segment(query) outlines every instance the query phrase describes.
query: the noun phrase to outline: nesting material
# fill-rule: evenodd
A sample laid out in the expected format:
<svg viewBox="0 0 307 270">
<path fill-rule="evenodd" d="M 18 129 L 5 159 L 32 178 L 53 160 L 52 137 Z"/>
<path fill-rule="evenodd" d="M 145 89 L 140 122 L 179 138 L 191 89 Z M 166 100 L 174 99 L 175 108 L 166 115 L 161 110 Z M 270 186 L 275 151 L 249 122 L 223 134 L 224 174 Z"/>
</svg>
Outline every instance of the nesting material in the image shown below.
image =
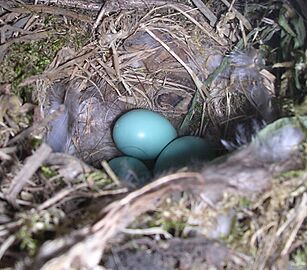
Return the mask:
<svg viewBox="0 0 307 270">
<path fill-rule="evenodd" d="M 221 68 L 227 58 L 227 41 L 219 37 L 211 30 L 200 27 L 198 20 L 208 26 L 201 13 L 195 10 L 184 11 L 173 6 L 165 6 L 150 11 L 142 10 L 132 21 L 130 12 L 124 13 L 118 17 L 114 15 L 104 19 L 100 27 L 101 37 L 97 44 L 91 44 L 90 48 L 92 52 L 82 68 L 75 69 L 71 78 L 63 80 L 47 89 L 47 100 L 51 101 L 45 105 L 47 115 L 64 103 L 65 109 L 64 113 L 50 123 L 47 137 L 47 141 L 55 151 L 65 152 L 76 155 L 91 164 L 99 166 L 102 160 L 108 160 L 120 154 L 113 143 L 111 131 L 116 119 L 125 112 L 134 108 L 145 108 L 159 113 L 169 119 L 180 135 L 194 135 L 207 136 L 218 145 L 226 122 L 228 126 L 229 119 L 239 119 L 259 115 L 266 118 L 272 117 L 269 105 L 272 94 L 268 90 L 261 75 L 256 50 L 237 53 L 231 57 L 229 62 Z M 107 27 L 113 24 L 122 25 L 126 23 L 129 27 L 113 35 Z"/>
<path fill-rule="evenodd" d="M 249 41 L 263 49 L 263 42 L 285 37 L 285 43 L 268 47 L 274 52 L 283 51 L 282 63 L 275 63 L 278 54 L 270 56 L 268 66 L 283 68 L 279 93 L 295 82 L 302 86 L 303 62 L 300 45 L 305 35 L 304 28 L 285 1 L 264 3 L 240 5 L 241 1 L 228 1 L 174 0 L 90 1 L 74 0 L 42 1 L 21 0 L 0 2 L 1 32 L 0 59 L 5 59 L 0 72 L 8 85 L 0 85 L 0 210 L 0 263 L 2 267 L 28 269 L 93 269 L 106 267 L 144 269 L 151 267 L 173 269 L 244 269 L 289 268 L 306 258 L 304 220 L 307 214 L 306 170 L 297 171 L 306 167 L 306 117 L 298 116 L 284 118 L 267 125 L 274 114 L 270 104 L 274 95 L 273 76 L 262 67 L 266 64 L 255 49 L 248 49 Z M 125 162 L 117 167 L 106 161 L 120 154 L 113 144 L 111 130 L 119 116 L 134 108 L 144 108 L 160 113 L 170 120 L 180 135 L 198 135 L 216 143 L 225 135 L 233 139 L 233 131 L 240 130 L 234 141 L 224 140 L 229 149 L 245 144 L 234 152 L 195 168 L 196 162 L 190 167 L 182 167 L 153 176 L 143 167 L 149 163 Z M 38 148 L 41 131 L 48 124 L 46 138 L 56 153 L 44 144 Z M 154 180 L 147 184 L 134 181 L 135 172 L 140 172 L 139 178 Z M 249 131 L 259 129 L 268 125 L 250 141 Z M 36 86 L 38 91 L 26 92 L 28 85 Z M 293 79 L 294 66 L 302 68 Z M 122 183 L 131 180 L 132 189 Z M 17 71 L 18 78 L 7 79 Z M 102 162 L 103 169 L 95 168 L 89 164 L 100 166 Z M 39 58 L 49 52 L 49 58 Z M 18 62 L 25 77 L 19 72 Z M 18 97 L 26 98 L 21 104 Z"/>
</svg>

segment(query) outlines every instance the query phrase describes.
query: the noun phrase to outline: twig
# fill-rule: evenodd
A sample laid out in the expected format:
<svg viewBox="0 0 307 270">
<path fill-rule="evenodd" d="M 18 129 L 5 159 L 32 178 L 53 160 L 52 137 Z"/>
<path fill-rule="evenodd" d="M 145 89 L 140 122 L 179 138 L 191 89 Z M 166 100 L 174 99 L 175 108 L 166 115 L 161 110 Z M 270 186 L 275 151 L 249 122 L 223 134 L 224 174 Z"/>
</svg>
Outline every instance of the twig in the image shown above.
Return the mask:
<svg viewBox="0 0 307 270">
<path fill-rule="evenodd" d="M 13 179 L 6 196 L 7 201 L 9 201 L 12 205 L 16 206 L 16 198 L 18 194 L 27 184 L 31 177 L 47 158 L 50 154 L 52 150 L 48 145 L 43 143 L 36 151 L 32 156 L 27 159 L 23 167 L 19 172 Z"/>
<path fill-rule="evenodd" d="M 108 212 L 105 217 L 96 223 L 92 227 L 92 231 L 97 233 L 102 232 L 108 230 L 109 226 L 113 221 L 117 228 L 112 228 L 116 230 L 123 227 L 119 222 L 121 219 L 121 215 L 126 215 L 127 206 L 131 211 L 130 213 L 131 217 L 129 219 L 140 214 L 145 212 L 153 207 L 153 205 L 161 203 L 162 198 L 172 190 L 179 190 L 183 188 L 178 184 L 184 180 L 187 186 L 184 188 L 188 189 L 189 185 L 197 186 L 198 185 L 203 185 L 204 180 L 200 174 L 195 172 L 178 172 L 163 177 L 147 185 L 142 188 L 131 193 L 119 201 L 116 201 L 104 209 Z M 110 231 L 104 237 L 108 238 L 114 233 Z M 129 223 L 129 220 L 123 222 L 125 223 Z M 186 180 L 189 179 L 190 181 Z"/>
<path fill-rule="evenodd" d="M 155 235 L 159 234 L 164 236 L 164 237 L 168 239 L 172 238 L 172 235 L 163 229 L 159 227 L 150 227 L 152 228 L 138 229 L 127 229 L 127 228 L 120 230 L 124 233 L 132 235 Z"/>
<path fill-rule="evenodd" d="M 54 15 L 60 15 L 70 17 L 74 19 L 76 19 L 86 23 L 91 23 L 92 21 L 91 17 L 90 17 L 86 15 L 76 13 L 76 12 L 61 8 L 62 7 L 58 7 L 43 5 L 23 5 L 23 7 L 11 8 L 7 8 L 12 12 L 28 14 L 37 13 L 42 13 Z"/>
<path fill-rule="evenodd" d="M 302 199 L 301 203 L 299 207 L 297 216 L 296 217 L 296 221 L 297 223 L 290 235 L 286 243 L 285 244 L 284 248 L 281 253 L 281 256 L 286 256 L 297 234 L 307 215 L 307 193 L 304 193 Z"/>
<path fill-rule="evenodd" d="M 200 0 L 192 0 L 192 1 L 195 5 L 201 12 L 210 22 L 210 25 L 213 26 L 214 26 L 217 20 L 217 18 L 213 12 Z"/>
<path fill-rule="evenodd" d="M 118 178 L 111 168 L 108 163 L 105 160 L 101 162 L 103 168 L 111 179 L 112 179 L 115 184 L 119 186 L 123 186 L 122 185 Z"/>
<path fill-rule="evenodd" d="M 204 33 L 210 37 L 220 45 L 223 46 L 224 46 L 228 43 L 225 40 L 220 38 L 216 33 L 212 31 L 212 33 L 205 28 L 212 29 L 209 24 L 208 25 L 204 20 L 203 23 L 204 24 L 206 23 L 206 28 L 197 21 L 191 16 L 186 12 L 179 8 L 175 5 L 168 5 L 169 7 L 174 9 L 181 13 L 182 14 L 188 19 L 201 29 Z"/>
<path fill-rule="evenodd" d="M 238 19 L 242 21 L 243 25 L 249 30 L 252 30 L 252 27 L 249 21 L 238 11 L 225 0 L 221 0 L 221 2 L 223 2 L 228 8 L 232 8 L 231 9 L 235 14 Z"/>
<path fill-rule="evenodd" d="M 9 154 L 16 152 L 17 148 L 18 147 L 8 147 L 4 148 L 1 148 L 0 151 L 0 160 L 11 160 L 11 156 Z"/>
<path fill-rule="evenodd" d="M 35 0 L 42 3 L 49 2 L 47 3 L 52 2 L 52 4 L 63 6 L 71 8 L 75 8 L 84 10 L 93 11 L 98 11 L 101 9 L 102 5 L 101 3 L 89 3 L 89 1 L 87 0 L 52 0 L 54 1 L 46 0 Z"/>
<path fill-rule="evenodd" d="M 60 191 L 51 198 L 46 201 L 39 206 L 38 209 L 40 211 L 50 207 L 51 206 L 62 200 L 64 198 L 71 193 L 79 189 L 81 189 L 86 187 L 89 185 L 86 183 L 82 183 L 73 187 L 64 189 Z"/>
<path fill-rule="evenodd" d="M 12 234 L 13 235 L 11 235 L 1 244 L 0 249 L 0 261 L 1 259 L 5 253 L 8 248 L 13 244 L 16 238 L 16 236 Z"/>
<path fill-rule="evenodd" d="M 203 100 L 207 100 L 206 99 L 205 95 L 208 97 L 210 97 L 210 93 L 209 93 L 204 85 L 197 76 L 194 72 L 178 55 L 163 41 L 158 37 L 150 30 L 146 27 L 144 27 L 144 30 L 152 37 L 156 40 L 173 56 L 187 71 L 191 77 L 195 84 L 197 88 L 203 99 Z"/>
<path fill-rule="evenodd" d="M 93 26 L 93 27 L 92 31 L 94 32 L 99 25 L 103 18 L 106 12 L 106 4 L 104 4 L 104 7 L 103 5 L 97 17 Z"/>
<path fill-rule="evenodd" d="M 243 23 L 241 19 L 239 22 L 241 31 L 242 33 L 242 37 L 244 44 L 244 48 L 248 47 L 247 46 L 247 38 L 245 30 L 243 26 Z"/>
<path fill-rule="evenodd" d="M 87 197 L 97 198 L 105 196 L 116 195 L 117 195 L 121 194 L 126 193 L 128 192 L 128 188 L 118 188 L 120 189 L 110 190 L 103 190 L 96 192 L 94 192 Z"/>
</svg>

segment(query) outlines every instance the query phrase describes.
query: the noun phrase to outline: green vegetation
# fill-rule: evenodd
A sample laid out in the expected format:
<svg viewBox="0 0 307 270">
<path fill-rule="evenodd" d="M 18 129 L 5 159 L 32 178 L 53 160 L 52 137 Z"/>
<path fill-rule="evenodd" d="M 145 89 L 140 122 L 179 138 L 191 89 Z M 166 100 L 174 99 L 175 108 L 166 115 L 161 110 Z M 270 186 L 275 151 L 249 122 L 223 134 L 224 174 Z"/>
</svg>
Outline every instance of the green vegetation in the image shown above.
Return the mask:
<svg viewBox="0 0 307 270">
<path fill-rule="evenodd" d="M 88 32 L 83 30 L 79 27 L 75 27 L 70 25 L 65 25 L 58 17 L 57 19 L 50 16 L 45 16 L 44 23 L 46 27 L 50 28 L 48 38 L 41 40 L 32 40 L 28 42 L 24 42 L 16 43 L 10 46 L 5 56 L 2 64 L 0 67 L 0 84 L 11 83 L 13 91 L 16 95 L 22 98 L 24 102 L 32 102 L 32 96 L 33 86 L 19 86 L 24 80 L 34 75 L 42 74 L 55 57 L 57 52 L 65 46 L 69 46 L 77 50 L 81 48 L 88 41 L 90 37 Z"/>
</svg>

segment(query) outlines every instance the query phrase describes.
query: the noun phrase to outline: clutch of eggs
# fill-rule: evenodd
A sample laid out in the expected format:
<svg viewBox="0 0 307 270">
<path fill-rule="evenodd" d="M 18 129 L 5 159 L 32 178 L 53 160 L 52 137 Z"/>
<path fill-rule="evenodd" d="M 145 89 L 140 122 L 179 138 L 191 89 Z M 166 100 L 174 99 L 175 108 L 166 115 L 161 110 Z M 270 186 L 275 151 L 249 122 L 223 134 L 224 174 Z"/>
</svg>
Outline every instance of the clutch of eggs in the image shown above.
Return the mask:
<svg viewBox="0 0 307 270">
<path fill-rule="evenodd" d="M 150 180 L 151 175 L 148 169 L 141 160 L 156 160 L 154 168 L 154 173 L 159 173 L 171 169 L 177 169 L 189 165 L 194 165 L 194 162 L 212 160 L 215 156 L 215 151 L 211 144 L 206 140 L 202 138 L 193 136 L 186 136 L 177 138 L 177 132 L 170 122 L 166 118 L 155 112 L 143 109 L 136 109 L 123 114 L 116 122 L 113 129 L 113 139 L 118 149 L 127 156 L 118 157 L 113 159 L 109 162 L 110 166 L 117 175 L 120 180 L 128 182 L 137 181 L 138 183 Z"/>
</svg>

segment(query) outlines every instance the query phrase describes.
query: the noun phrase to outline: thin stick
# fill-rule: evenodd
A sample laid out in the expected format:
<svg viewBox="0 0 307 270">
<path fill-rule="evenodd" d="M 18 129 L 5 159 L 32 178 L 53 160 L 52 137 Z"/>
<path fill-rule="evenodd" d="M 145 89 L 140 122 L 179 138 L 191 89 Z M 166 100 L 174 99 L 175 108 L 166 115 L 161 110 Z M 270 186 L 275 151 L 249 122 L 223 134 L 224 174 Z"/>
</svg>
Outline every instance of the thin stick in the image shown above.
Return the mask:
<svg viewBox="0 0 307 270">
<path fill-rule="evenodd" d="M 121 184 L 118 178 L 111 168 L 108 163 L 105 160 L 101 162 L 103 168 L 106 172 L 116 185 L 121 186 Z"/>
<path fill-rule="evenodd" d="M 252 30 L 252 27 L 249 21 L 238 11 L 230 4 L 225 0 L 221 0 L 221 2 L 222 2 L 235 13 L 236 17 L 240 20 L 241 20 L 244 25 L 248 30 Z"/>
<path fill-rule="evenodd" d="M 150 227 L 152 228 L 138 229 L 126 229 L 128 228 L 121 229 L 121 232 L 132 235 L 155 235 L 159 234 L 164 236 L 164 237 L 168 239 L 172 238 L 172 235 L 163 229 L 159 227 Z"/>
<path fill-rule="evenodd" d="M 219 44 L 219 45 L 224 46 L 227 44 L 225 40 L 223 39 L 221 39 L 215 35 L 212 35 L 216 33 L 211 34 L 211 33 L 205 28 L 191 16 L 186 12 L 177 7 L 178 6 L 173 5 L 169 5 L 169 7 L 173 8 L 182 14 L 197 26 L 207 35 L 210 37 Z M 206 23 L 206 26 L 210 29 L 212 29 L 209 24 Z M 203 23 L 205 23 L 204 21 Z"/>
<path fill-rule="evenodd" d="M 102 19 L 104 16 L 106 12 L 106 8 L 105 6 L 107 5 L 104 5 L 101 9 L 93 26 L 93 27 L 92 31 L 94 32 L 102 20 Z"/>
<path fill-rule="evenodd" d="M 60 191 L 52 197 L 40 205 L 39 205 L 37 209 L 40 211 L 44 210 L 44 209 L 48 208 L 57 203 L 63 199 L 68 195 L 71 193 L 83 188 L 87 187 L 89 185 L 86 183 L 82 183 L 73 187 L 64 189 Z"/>
<path fill-rule="evenodd" d="M 304 193 L 301 203 L 299 207 L 299 213 L 297 216 L 297 223 L 289 237 L 286 243 L 284 248 L 281 253 L 281 256 L 286 256 L 297 234 L 307 215 L 307 193 Z"/>
<path fill-rule="evenodd" d="M 204 94 L 205 93 L 207 97 L 210 97 L 210 93 L 207 90 L 204 85 L 197 76 L 192 69 L 188 66 L 186 64 L 167 44 L 159 38 L 150 30 L 146 27 L 144 27 L 144 30 L 152 37 L 156 40 L 173 56 L 187 71 L 191 77 L 195 84 L 203 99 L 204 100 L 206 100 L 206 98 Z"/>
<path fill-rule="evenodd" d="M 44 5 L 30 5 L 24 4 L 23 7 L 9 7 L 8 9 L 9 11 L 24 14 L 43 13 L 43 14 L 60 15 L 65 16 L 81 21 L 85 23 L 91 23 L 92 21 L 91 17 L 86 15 L 81 14 L 70 10 L 64 9 L 61 7 L 50 6 Z"/>
<path fill-rule="evenodd" d="M 19 192 L 25 187 L 32 176 L 48 157 L 51 153 L 52 151 L 51 147 L 44 143 L 36 150 L 36 151 L 32 156 L 27 159 L 23 167 L 19 172 L 14 178 L 7 193 L 6 198 L 11 204 L 16 206 L 16 198 Z"/>
<path fill-rule="evenodd" d="M 210 21 L 210 25 L 213 26 L 214 26 L 217 20 L 217 18 L 213 12 L 200 0 L 192 0 L 192 1 L 195 5 L 206 18 Z"/>
<path fill-rule="evenodd" d="M 0 249 L 0 261 L 1 259 L 10 246 L 13 244 L 16 239 L 16 236 L 12 234 L 13 235 L 11 235 L 1 244 Z"/>
</svg>

